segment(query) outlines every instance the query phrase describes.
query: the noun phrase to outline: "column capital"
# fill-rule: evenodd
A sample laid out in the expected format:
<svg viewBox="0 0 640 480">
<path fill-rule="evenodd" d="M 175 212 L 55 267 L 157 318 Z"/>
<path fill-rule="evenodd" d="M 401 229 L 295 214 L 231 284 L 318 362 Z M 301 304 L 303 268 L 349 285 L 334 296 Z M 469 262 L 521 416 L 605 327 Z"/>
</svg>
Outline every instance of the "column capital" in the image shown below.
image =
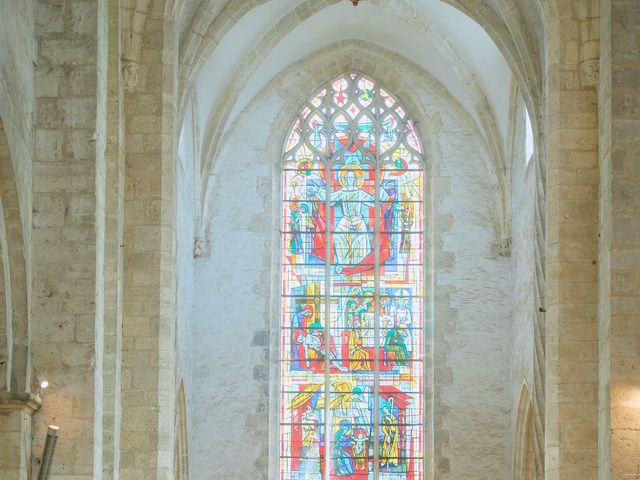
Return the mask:
<svg viewBox="0 0 640 480">
<path fill-rule="evenodd" d="M 40 409 L 41 405 L 41 398 L 36 394 L 25 392 L 15 393 L 17 392 L 0 392 L 0 414 L 5 414 L 21 410 L 23 410 L 32 415 Z"/>
</svg>

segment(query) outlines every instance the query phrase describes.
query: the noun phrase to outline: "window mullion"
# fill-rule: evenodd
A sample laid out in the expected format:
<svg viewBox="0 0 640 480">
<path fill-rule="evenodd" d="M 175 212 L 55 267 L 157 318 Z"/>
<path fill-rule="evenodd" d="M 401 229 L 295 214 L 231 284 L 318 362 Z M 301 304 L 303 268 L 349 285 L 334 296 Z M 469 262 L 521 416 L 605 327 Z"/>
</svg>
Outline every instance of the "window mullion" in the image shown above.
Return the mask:
<svg viewBox="0 0 640 480">
<path fill-rule="evenodd" d="M 324 463 L 325 469 L 324 476 L 325 480 L 330 480 L 331 443 L 332 425 L 330 402 L 331 375 L 330 368 L 331 335 L 330 331 L 331 319 L 331 273 L 332 253 L 331 251 L 332 239 L 331 191 L 331 165 L 328 161 L 326 164 L 326 181 L 325 208 L 326 222 L 325 226 L 326 230 L 325 261 L 325 314 L 324 337 L 324 415 L 324 423 L 325 459 Z"/>
<path fill-rule="evenodd" d="M 380 216 L 381 208 L 380 204 L 381 172 L 380 145 L 382 134 L 380 114 L 381 106 L 381 95 L 375 95 L 373 102 L 374 110 L 373 115 L 374 129 L 375 135 L 376 157 L 374 190 L 375 198 L 374 204 L 375 208 L 374 217 L 374 298 L 374 381 L 373 429 L 374 457 L 373 461 L 374 479 L 378 480 L 380 464 L 379 458 L 380 452 L 379 426 L 380 390 L 380 289 Z"/>
<path fill-rule="evenodd" d="M 380 193 L 380 166 L 376 164 L 375 171 L 375 186 L 374 190 L 375 194 L 374 233 L 373 245 L 374 245 L 374 336 L 374 384 L 373 429 L 374 457 L 373 461 L 374 471 L 374 479 L 377 480 L 379 475 L 379 419 L 380 369 L 379 349 L 380 339 L 380 324 L 379 320 L 380 316 Z"/>
</svg>

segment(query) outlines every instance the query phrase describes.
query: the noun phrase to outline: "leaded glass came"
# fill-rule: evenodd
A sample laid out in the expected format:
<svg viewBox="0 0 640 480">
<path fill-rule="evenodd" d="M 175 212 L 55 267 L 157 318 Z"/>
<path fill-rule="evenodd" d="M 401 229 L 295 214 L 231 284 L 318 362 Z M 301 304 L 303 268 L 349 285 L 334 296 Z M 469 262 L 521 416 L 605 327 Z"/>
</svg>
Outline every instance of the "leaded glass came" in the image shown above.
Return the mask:
<svg viewBox="0 0 640 480">
<path fill-rule="evenodd" d="M 424 343 L 423 334 L 424 280 L 424 181 L 422 146 L 413 124 L 398 101 L 375 82 L 353 72 L 331 82 L 309 101 L 295 120 L 285 145 L 282 171 L 281 338 L 280 480 L 424 480 Z"/>
</svg>

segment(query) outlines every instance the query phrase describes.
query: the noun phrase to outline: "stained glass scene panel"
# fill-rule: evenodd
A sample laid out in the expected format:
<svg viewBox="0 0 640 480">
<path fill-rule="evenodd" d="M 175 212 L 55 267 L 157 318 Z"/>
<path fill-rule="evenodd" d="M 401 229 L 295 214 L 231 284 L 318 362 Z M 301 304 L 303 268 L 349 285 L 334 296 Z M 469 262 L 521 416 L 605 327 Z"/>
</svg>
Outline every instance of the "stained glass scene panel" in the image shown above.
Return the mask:
<svg viewBox="0 0 640 480">
<path fill-rule="evenodd" d="M 329 473 L 331 479 L 342 480 L 348 479 L 353 480 L 372 479 L 374 471 L 373 433 L 374 429 L 374 379 L 356 375 L 340 375 L 331 377 L 330 404 L 329 409 L 331 429 Z"/>
<path fill-rule="evenodd" d="M 282 480 L 323 480 L 325 451 L 326 445 L 325 437 L 324 380 L 319 378 L 318 381 L 305 383 L 305 381 L 289 383 L 288 389 L 282 391 L 281 436 L 281 452 L 280 467 Z"/>
</svg>

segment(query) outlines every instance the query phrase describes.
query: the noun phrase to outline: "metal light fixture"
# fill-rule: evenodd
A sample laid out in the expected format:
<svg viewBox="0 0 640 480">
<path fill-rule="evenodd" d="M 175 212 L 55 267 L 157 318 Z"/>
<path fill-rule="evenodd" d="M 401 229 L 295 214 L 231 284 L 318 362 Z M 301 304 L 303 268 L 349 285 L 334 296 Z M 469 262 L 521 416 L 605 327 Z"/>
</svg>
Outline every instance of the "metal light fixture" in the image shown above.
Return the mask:
<svg viewBox="0 0 640 480">
<path fill-rule="evenodd" d="M 54 453 L 59 431 L 59 426 L 53 425 L 49 425 L 41 462 L 38 480 L 48 480 L 52 463 Z"/>
</svg>

